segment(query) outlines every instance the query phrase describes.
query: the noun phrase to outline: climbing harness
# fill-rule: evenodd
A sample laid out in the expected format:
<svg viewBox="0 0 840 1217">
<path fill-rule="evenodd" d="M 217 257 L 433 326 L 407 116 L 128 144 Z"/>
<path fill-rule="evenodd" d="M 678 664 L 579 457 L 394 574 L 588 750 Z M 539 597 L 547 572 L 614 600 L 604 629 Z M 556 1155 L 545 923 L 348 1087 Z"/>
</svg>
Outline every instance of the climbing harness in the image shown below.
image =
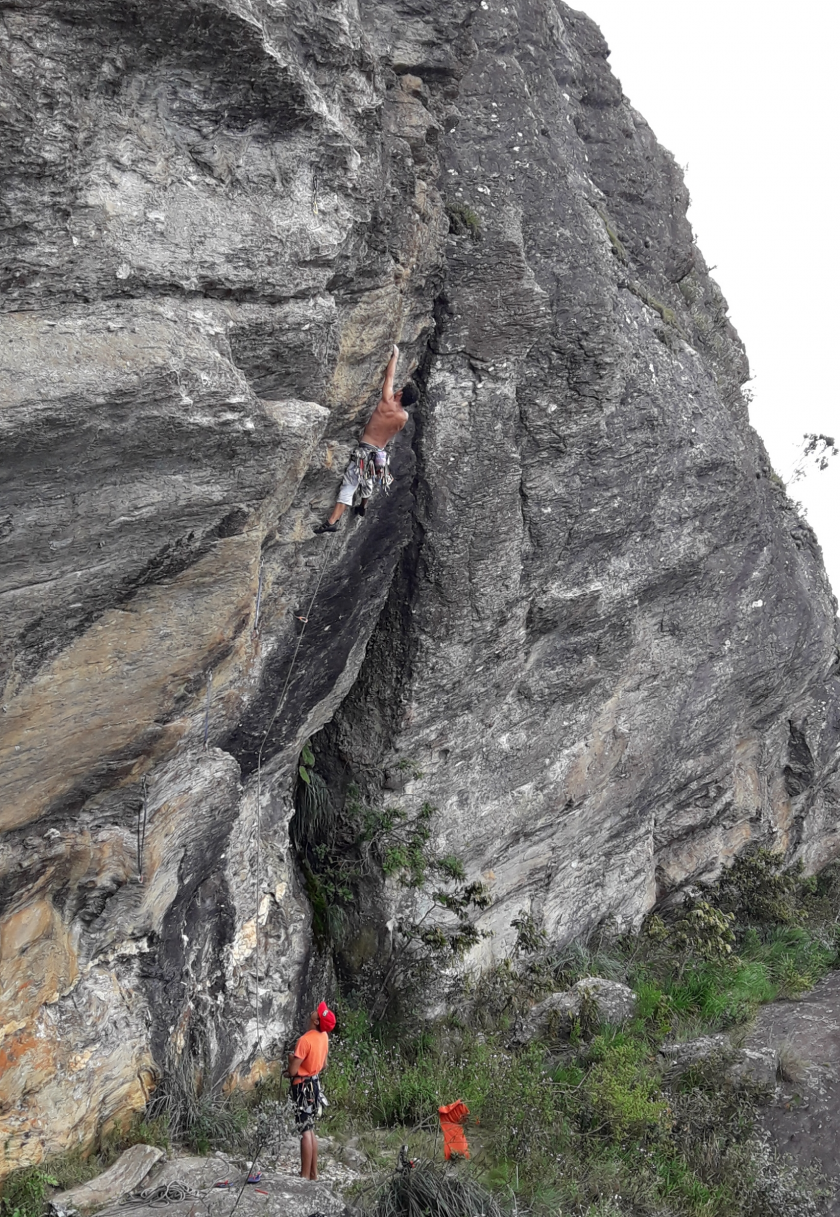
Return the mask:
<svg viewBox="0 0 840 1217">
<path fill-rule="evenodd" d="M 298 1131 L 302 1133 L 313 1130 L 315 1121 L 320 1118 L 327 1104 L 326 1097 L 321 1090 L 319 1074 L 305 1078 L 302 1082 L 291 1085 L 289 1098 L 295 1110 L 295 1114 Z"/>
<path fill-rule="evenodd" d="M 393 477 L 390 472 L 390 459 L 387 451 L 362 442 L 354 450 L 351 460 L 358 475 L 358 484 L 354 497 L 354 505 L 371 497 L 377 487 L 387 493 L 393 483 Z"/>
</svg>

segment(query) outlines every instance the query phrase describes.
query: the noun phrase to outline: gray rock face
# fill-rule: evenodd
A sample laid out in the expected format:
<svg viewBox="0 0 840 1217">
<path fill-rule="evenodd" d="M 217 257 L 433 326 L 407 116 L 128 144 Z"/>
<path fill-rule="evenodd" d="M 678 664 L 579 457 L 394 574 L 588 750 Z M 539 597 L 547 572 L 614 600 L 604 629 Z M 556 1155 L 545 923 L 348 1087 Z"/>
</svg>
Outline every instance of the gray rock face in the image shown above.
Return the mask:
<svg viewBox="0 0 840 1217">
<path fill-rule="evenodd" d="M 747 374 L 746 359 L 685 219 L 686 193 L 678 170 L 607 71 L 605 42 L 586 18 L 554 3 L 481 9 L 469 28 L 476 47 L 449 111 L 442 160 L 451 198 L 471 204 L 483 225 L 484 239 L 450 238 L 416 446 L 418 459 L 415 528 L 356 688 L 337 713 L 337 750 L 371 779 L 408 756 L 424 773 L 400 798 L 407 810 L 427 801 L 442 810 L 443 842 L 491 885 L 495 902 L 484 918 L 486 957 L 507 947 L 515 913 L 531 909 L 555 937 L 568 940 L 607 916 L 623 924 L 684 883 L 711 877 L 750 840 L 764 839 L 817 867 L 836 851 L 838 702 L 836 618 L 813 535 L 788 502 L 748 421 L 740 386 Z"/>
<path fill-rule="evenodd" d="M 300 745 L 329 722 L 318 747 L 374 797 L 410 759 L 402 806 L 437 805 L 439 849 L 458 853 L 492 891 L 482 958 L 507 949 L 512 916 L 527 908 L 562 942 L 607 918 L 630 923 L 670 890 L 711 875 L 750 840 L 769 840 L 815 869 L 837 852 L 838 666 L 834 606 L 814 537 L 775 482 L 740 395 L 747 362 L 685 219 L 687 196 L 677 167 L 623 97 L 596 27 L 557 0 L 494 4 L 335 0 L 177 0 L 163 7 L 95 0 L 29 0 L 4 7 L 0 24 L 0 172 L 4 211 L 0 306 L 0 613 L 0 1023 L 6 1170 L 86 1139 L 111 1118 L 143 1105 L 160 1072 L 187 1053 L 207 1080 L 253 1079 L 295 1026 L 311 953 L 310 914 L 286 833 Z M 421 405 L 394 445 L 395 490 L 329 540 L 310 533 L 331 504 L 342 465 L 375 398 L 392 340 L 423 386 Z"/>
<path fill-rule="evenodd" d="M 569 1037 L 573 1019 L 579 1017 L 587 996 L 594 1001 L 598 1020 L 604 1023 L 619 1026 L 634 1016 L 636 1007 L 635 993 L 625 984 L 597 977 L 581 978 L 569 991 L 552 994 L 527 1012 L 515 1029 L 513 1040 L 515 1044 L 525 1045 L 535 1039 L 564 1039 Z"/>
</svg>

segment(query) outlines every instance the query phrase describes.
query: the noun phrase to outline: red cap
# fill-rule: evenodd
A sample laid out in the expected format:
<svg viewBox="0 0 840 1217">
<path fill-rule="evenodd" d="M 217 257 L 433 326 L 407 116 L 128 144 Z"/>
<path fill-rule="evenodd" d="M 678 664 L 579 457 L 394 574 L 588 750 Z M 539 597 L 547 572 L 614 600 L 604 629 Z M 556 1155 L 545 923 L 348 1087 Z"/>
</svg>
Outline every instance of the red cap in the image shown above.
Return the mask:
<svg viewBox="0 0 840 1217">
<path fill-rule="evenodd" d="M 318 1006 L 317 1011 L 319 1018 L 319 1024 L 321 1032 L 330 1032 L 335 1028 L 336 1022 L 336 1018 L 334 1014 L 327 1006 L 326 1002 L 322 1001 Z"/>
</svg>

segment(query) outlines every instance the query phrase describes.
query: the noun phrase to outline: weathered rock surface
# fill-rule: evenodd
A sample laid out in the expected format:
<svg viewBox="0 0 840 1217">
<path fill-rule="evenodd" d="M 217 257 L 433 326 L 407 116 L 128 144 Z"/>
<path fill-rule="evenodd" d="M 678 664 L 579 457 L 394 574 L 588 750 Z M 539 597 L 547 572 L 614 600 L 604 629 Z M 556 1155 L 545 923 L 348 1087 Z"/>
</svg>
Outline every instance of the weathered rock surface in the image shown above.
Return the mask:
<svg viewBox="0 0 840 1217">
<path fill-rule="evenodd" d="M 608 917 L 627 923 L 680 885 L 710 876 L 750 840 L 771 841 L 815 869 L 838 852 L 838 661 L 834 606 L 814 537 L 775 482 L 740 395 L 747 362 L 685 219 L 687 196 L 678 169 L 622 95 L 597 28 L 558 0 L 496 2 L 187 0 L 151 7 L 109 0 L 20 0 L 0 6 L 0 167 L 4 212 L 0 266 L 0 685 L 0 1117 L 8 1169 L 72 1146 L 142 1105 L 160 1073 L 187 1052 L 207 1081 L 252 1080 L 295 1025 L 311 949 L 310 915 L 286 833 L 300 744 L 329 722 L 317 746 L 374 796 L 407 759 L 417 768 L 399 796 L 408 812 L 429 801 L 440 809 L 439 841 L 491 887 L 484 955 L 507 949 L 512 916 L 527 908 L 561 941 Z M 395 491 L 333 539 L 313 538 L 396 339 L 425 392 L 415 417 L 394 445 Z M 446 203 L 474 210 L 482 239 L 449 234 Z"/>
<path fill-rule="evenodd" d="M 203 1211 L 213 1217 L 227 1217 L 240 1192 L 242 1177 L 220 1158 L 177 1157 L 163 1165 L 146 1180 L 142 1190 L 151 1193 L 168 1185 L 183 1189 L 185 1198 L 171 1200 L 165 1204 L 166 1211 L 177 1217 L 187 1217 L 200 1204 Z M 304 1180 L 289 1174 L 275 1171 L 263 1171 L 259 1187 L 247 1186 L 242 1190 L 236 1210 L 252 1216 L 268 1213 L 275 1217 L 309 1217 L 317 1211 L 327 1217 L 345 1217 L 349 1210 L 327 1183 Z M 137 1199 L 131 1204 L 131 1212 L 147 1217 L 160 1212 L 160 1204 L 151 1194 L 148 1205 Z M 110 1217 L 125 1214 L 125 1206 L 116 1205 L 100 1211 Z M 233 1186 L 229 1189 L 215 1189 L 214 1183 L 229 1176 Z"/>
<path fill-rule="evenodd" d="M 51 1202 L 55 1209 L 66 1212 L 70 1209 L 83 1210 L 103 1207 L 118 1200 L 124 1195 L 138 1187 L 164 1155 L 161 1149 L 143 1144 L 137 1144 L 127 1149 L 113 1166 L 92 1180 L 54 1196 Z"/>
<path fill-rule="evenodd" d="M 632 989 L 622 983 L 597 977 L 586 977 L 577 982 L 570 990 L 552 994 L 532 1008 L 517 1024 L 511 1041 L 516 1044 L 526 1044 L 535 1039 L 549 1038 L 554 1039 L 568 1038 L 575 1018 L 579 1017 L 587 997 L 594 1001 L 598 1019 L 602 1022 L 619 1026 L 635 1015 L 636 997 Z"/>
<path fill-rule="evenodd" d="M 495 899 L 484 920 L 487 953 L 507 947 L 513 914 L 528 907 L 561 939 L 576 935 L 609 914 L 620 924 L 685 882 L 710 877 L 750 840 L 766 839 L 817 867 L 837 850 L 838 673 L 834 608 L 813 536 L 774 481 L 763 447 L 749 427 L 740 385 L 748 373 L 744 354 L 685 220 L 686 192 L 677 168 L 626 101 L 606 65 L 606 46 L 591 22 L 559 4 L 490 4 L 471 24 L 475 52 L 453 102 L 442 158 L 452 194 L 478 210 L 485 239 L 451 238 L 419 429 L 416 526 L 357 686 L 336 715 L 335 747 L 363 773 L 380 755 L 386 771 L 407 756 L 424 772 L 401 796 L 409 810 L 427 800 L 441 809 L 446 843 L 490 883 Z"/>
</svg>

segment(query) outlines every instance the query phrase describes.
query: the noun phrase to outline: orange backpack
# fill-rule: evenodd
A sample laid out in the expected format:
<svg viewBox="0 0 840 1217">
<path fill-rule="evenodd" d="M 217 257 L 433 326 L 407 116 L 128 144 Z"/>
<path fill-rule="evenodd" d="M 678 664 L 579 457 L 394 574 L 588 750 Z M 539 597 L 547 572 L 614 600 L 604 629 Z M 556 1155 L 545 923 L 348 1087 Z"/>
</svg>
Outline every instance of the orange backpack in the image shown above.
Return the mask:
<svg viewBox="0 0 840 1217">
<path fill-rule="evenodd" d="M 464 1131 L 463 1124 L 469 1114 L 469 1110 L 463 1101 L 459 1100 L 448 1105 L 439 1107 L 439 1117 L 444 1140 L 444 1156 L 447 1161 L 454 1154 L 469 1158 L 469 1149 Z"/>
</svg>

